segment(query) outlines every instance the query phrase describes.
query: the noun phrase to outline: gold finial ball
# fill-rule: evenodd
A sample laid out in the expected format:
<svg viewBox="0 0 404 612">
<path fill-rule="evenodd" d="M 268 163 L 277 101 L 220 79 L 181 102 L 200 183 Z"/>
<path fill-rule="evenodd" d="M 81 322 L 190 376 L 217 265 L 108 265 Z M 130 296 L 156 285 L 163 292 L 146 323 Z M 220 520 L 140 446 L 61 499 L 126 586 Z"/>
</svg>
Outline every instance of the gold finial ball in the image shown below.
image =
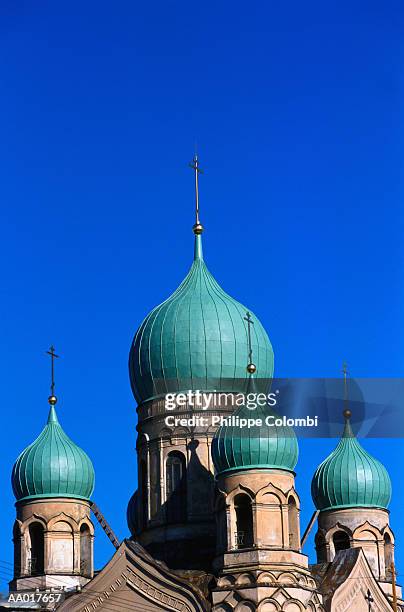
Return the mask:
<svg viewBox="0 0 404 612">
<path fill-rule="evenodd" d="M 202 224 L 200 223 L 195 223 L 193 227 L 193 230 L 194 234 L 198 235 L 202 234 L 203 230 L 204 229 Z"/>
<path fill-rule="evenodd" d="M 53 406 L 56 405 L 57 401 L 57 397 L 54 395 L 50 395 L 48 399 L 48 403 Z"/>
<path fill-rule="evenodd" d="M 352 415 L 352 414 L 351 410 L 347 409 L 346 409 L 343 411 L 343 415 L 346 420 L 350 419 Z"/>
<path fill-rule="evenodd" d="M 256 372 L 256 368 L 255 364 L 251 363 L 247 365 L 247 372 L 250 374 L 254 374 Z"/>
</svg>

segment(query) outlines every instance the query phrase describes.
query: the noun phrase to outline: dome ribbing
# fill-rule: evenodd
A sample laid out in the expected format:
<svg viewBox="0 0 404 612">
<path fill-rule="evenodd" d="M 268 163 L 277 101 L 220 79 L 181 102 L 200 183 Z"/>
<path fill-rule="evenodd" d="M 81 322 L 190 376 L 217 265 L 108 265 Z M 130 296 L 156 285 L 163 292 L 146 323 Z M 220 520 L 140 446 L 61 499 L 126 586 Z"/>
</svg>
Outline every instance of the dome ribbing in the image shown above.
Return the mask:
<svg viewBox="0 0 404 612">
<path fill-rule="evenodd" d="M 245 318 L 247 309 L 223 291 L 208 270 L 203 259 L 201 236 L 195 235 L 195 257 L 189 273 L 175 292 L 147 316 L 136 333 L 129 356 L 129 368 L 132 390 L 138 403 L 167 393 L 196 389 L 211 391 L 240 391 L 240 380 L 247 382 L 245 366 L 248 354 L 248 328 Z M 253 316 L 252 345 L 260 378 L 271 378 L 273 373 L 273 350 L 267 334 L 257 318 Z"/>
<path fill-rule="evenodd" d="M 211 449 L 213 462 L 217 473 L 236 471 L 246 469 L 281 469 L 293 471 L 298 459 L 298 444 L 293 428 L 282 425 L 268 425 L 264 423 L 268 416 L 279 418 L 269 406 L 257 406 L 253 411 L 245 404 L 234 412 L 234 424 L 224 425 L 217 430 L 213 439 Z M 236 419 L 248 419 L 261 420 L 263 425 L 255 425 L 251 427 L 239 427 Z M 254 380 L 252 377 L 247 393 L 257 393 Z M 274 419 L 270 419 L 270 423 L 274 423 Z"/>
<path fill-rule="evenodd" d="M 94 469 L 91 461 L 85 452 L 80 448 L 67 436 L 59 423 L 53 404 L 50 409 L 47 423 L 40 436 L 20 454 L 15 463 L 12 472 L 12 487 L 17 501 L 29 499 L 49 497 L 68 497 L 89 500 L 94 488 Z"/>
</svg>

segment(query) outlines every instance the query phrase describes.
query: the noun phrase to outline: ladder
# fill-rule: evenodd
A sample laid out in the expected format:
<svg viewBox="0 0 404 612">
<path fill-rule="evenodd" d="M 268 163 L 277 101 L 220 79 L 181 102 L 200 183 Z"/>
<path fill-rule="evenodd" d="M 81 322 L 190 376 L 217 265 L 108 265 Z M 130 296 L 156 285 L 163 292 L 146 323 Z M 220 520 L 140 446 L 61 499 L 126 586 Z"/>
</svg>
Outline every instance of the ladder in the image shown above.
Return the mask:
<svg viewBox="0 0 404 612">
<path fill-rule="evenodd" d="M 113 531 L 106 520 L 104 516 L 98 507 L 94 502 L 90 502 L 90 507 L 99 523 L 109 539 L 115 548 L 118 549 L 120 545 L 120 543 Z"/>
</svg>

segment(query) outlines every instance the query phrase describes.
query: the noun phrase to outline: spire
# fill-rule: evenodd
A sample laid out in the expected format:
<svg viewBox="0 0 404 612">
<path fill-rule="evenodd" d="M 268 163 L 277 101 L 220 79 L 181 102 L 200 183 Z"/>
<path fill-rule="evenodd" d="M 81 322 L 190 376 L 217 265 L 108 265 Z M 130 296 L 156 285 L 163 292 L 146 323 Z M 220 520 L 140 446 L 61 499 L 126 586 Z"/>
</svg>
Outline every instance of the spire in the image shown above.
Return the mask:
<svg viewBox="0 0 404 612">
<path fill-rule="evenodd" d="M 352 415 L 351 411 L 348 406 L 348 384 L 347 379 L 348 373 L 347 364 L 348 363 L 344 362 L 342 371 L 344 376 L 344 409 L 343 414 L 345 421 L 345 425 L 342 438 L 351 438 L 355 437 L 351 426 L 350 419 Z"/>
<path fill-rule="evenodd" d="M 203 259 L 202 244 L 201 235 L 203 231 L 203 226 L 200 221 L 199 214 L 199 184 L 198 180 L 199 174 L 203 172 L 199 167 L 198 157 L 195 153 L 193 160 L 189 165 L 194 170 L 195 180 L 195 223 L 193 227 L 193 231 L 195 235 L 194 260 Z"/>
<path fill-rule="evenodd" d="M 48 403 L 52 406 L 54 406 L 57 402 L 57 398 L 55 395 L 55 391 L 54 368 L 54 362 L 55 358 L 60 358 L 58 357 L 60 356 L 55 353 L 55 348 L 52 344 L 50 348 L 47 352 L 47 354 L 51 356 L 51 386 L 50 384 L 51 393 L 48 399 Z"/>
<path fill-rule="evenodd" d="M 247 366 L 247 372 L 252 376 L 256 371 L 256 367 L 253 361 L 252 341 L 251 336 L 251 325 L 254 325 L 254 322 L 251 317 L 251 313 L 247 310 L 245 318 L 243 319 L 247 321 L 248 335 L 248 352 L 249 362 Z"/>
</svg>

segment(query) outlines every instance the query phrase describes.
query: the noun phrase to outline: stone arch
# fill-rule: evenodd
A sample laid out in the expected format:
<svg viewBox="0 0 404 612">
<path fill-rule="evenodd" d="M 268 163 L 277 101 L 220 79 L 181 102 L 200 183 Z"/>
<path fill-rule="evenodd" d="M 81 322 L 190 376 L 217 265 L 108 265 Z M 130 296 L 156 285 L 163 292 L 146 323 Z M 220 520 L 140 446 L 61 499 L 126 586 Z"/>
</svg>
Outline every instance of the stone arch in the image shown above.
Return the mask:
<svg viewBox="0 0 404 612">
<path fill-rule="evenodd" d="M 94 536 L 95 530 L 94 532 L 94 527 L 92 523 L 89 519 L 88 519 L 85 518 L 80 521 L 78 526 L 79 530 L 81 529 L 82 525 L 86 525 L 87 526 L 89 530 L 91 535 Z"/>
<path fill-rule="evenodd" d="M 45 519 L 41 515 L 35 514 L 21 524 L 21 532 L 23 535 L 28 531 L 29 525 L 33 522 L 38 522 L 41 524 L 44 529 L 44 531 L 47 531 L 47 523 Z"/>
<path fill-rule="evenodd" d="M 73 528 L 70 522 L 68 522 L 64 520 L 59 520 L 54 523 L 52 527 L 52 531 L 56 532 L 60 532 L 72 534 L 73 532 Z"/>
<path fill-rule="evenodd" d="M 187 519 L 187 466 L 186 457 L 184 453 L 178 450 L 172 450 L 167 455 L 165 459 L 165 483 L 166 493 L 165 497 L 166 511 L 167 523 L 180 523 Z"/>
<path fill-rule="evenodd" d="M 255 583 L 255 579 L 253 575 L 250 573 L 246 572 L 239 575 L 236 580 L 236 585 L 244 585 L 242 586 L 249 585 Z"/>
<path fill-rule="evenodd" d="M 167 439 L 171 439 L 173 431 L 172 429 L 166 426 L 164 426 L 160 431 L 158 435 L 160 437 L 158 438 Z"/>
<path fill-rule="evenodd" d="M 294 584 L 297 582 L 295 576 L 290 572 L 282 572 L 278 577 L 278 582 L 281 584 Z"/>
<path fill-rule="evenodd" d="M 355 529 L 352 536 L 354 538 L 352 539 L 369 540 L 373 541 L 381 538 L 381 534 L 377 527 L 374 526 L 367 521 L 365 523 Z"/>
<path fill-rule="evenodd" d="M 325 535 L 326 543 L 331 544 L 332 542 L 333 536 L 335 532 L 340 531 L 345 531 L 348 535 L 351 540 L 352 538 L 352 532 L 347 526 L 342 524 L 338 522 L 332 528 L 327 531 Z"/>
<path fill-rule="evenodd" d="M 189 428 L 181 426 L 176 426 L 172 431 L 172 437 L 173 439 L 178 438 L 190 438 L 191 436 L 191 432 Z"/>
<path fill-rule="evenodd" d="M 243 493 L 249 496 L 252 502 L 255 498 L 255 495 L 253 491 L 247 487 L 246 487 L 242 485 L 238 485 L 237 487 L 227 494 L 227 501 L 230 505 L 233 501 L 235 496 L 239 494 L 239 493 Z"/>
<path fill-rule="evenodd" d="M 295 599 L 291 599 L 293 600 L 289 600 L 283 604 L 283 606 L 282 610 L 286 612 L 304 612 L 304 608 L 302 603 Z"/>
<path fill-rule="evenodd" d="M 394 545 L 395 541 L 395 537 L 393 532 L 389 525 L 386 525 L 384 529 L 381 530 L 381 533 L 383 537 L 387 533 L 390 537 L 391 540 Z"/>
<path fill-rule="evenodd" d="M 294 498 L 296 505 L 300 511 L 300 498 L 297 492 L 294 487 L 292 487 L 286 492 L 285 496 L 288 500 L 291 496 Z"/>
<path fill-rule="evenodd" d="M 65 531 L 68 529 L 62 525 L 58 525 L 58 523 L 63 523 L 68 524 L 72 532 L 79 532 L 79 527 L 76 521 L 71 517 L 62 512 L 55 516 L 50 519 L 47 525 L 48 531 Z"/>
<path fill-rule="evenodd" d="M 275 503 L 283 504 L 287 504 L 287 497 L 282 490 L 271 483 L 262 488 L 257 492 L 256 499 L 257 503 L 274 503 L 269 501 L 270 497 L 266 497 L 272 494 L 278 501 Z"/>
<path fill-rule="evenodd" d="M 227 575 L 220 577 L 218 580 L 218 587 L 223 588 L 221 587 L 233 586 L 235 583 L 235 577 L 232 575 Z"/>
<path fill-rule="evenodd" d="M 257 580 L 257 583 L 260 584 L 266 583 L 270 583 L 272 584 L 276 582 L 276 578 L 275 577 L 272 573 L 268 572 L 263 572 L 258 576 Z"/>
</svg>

